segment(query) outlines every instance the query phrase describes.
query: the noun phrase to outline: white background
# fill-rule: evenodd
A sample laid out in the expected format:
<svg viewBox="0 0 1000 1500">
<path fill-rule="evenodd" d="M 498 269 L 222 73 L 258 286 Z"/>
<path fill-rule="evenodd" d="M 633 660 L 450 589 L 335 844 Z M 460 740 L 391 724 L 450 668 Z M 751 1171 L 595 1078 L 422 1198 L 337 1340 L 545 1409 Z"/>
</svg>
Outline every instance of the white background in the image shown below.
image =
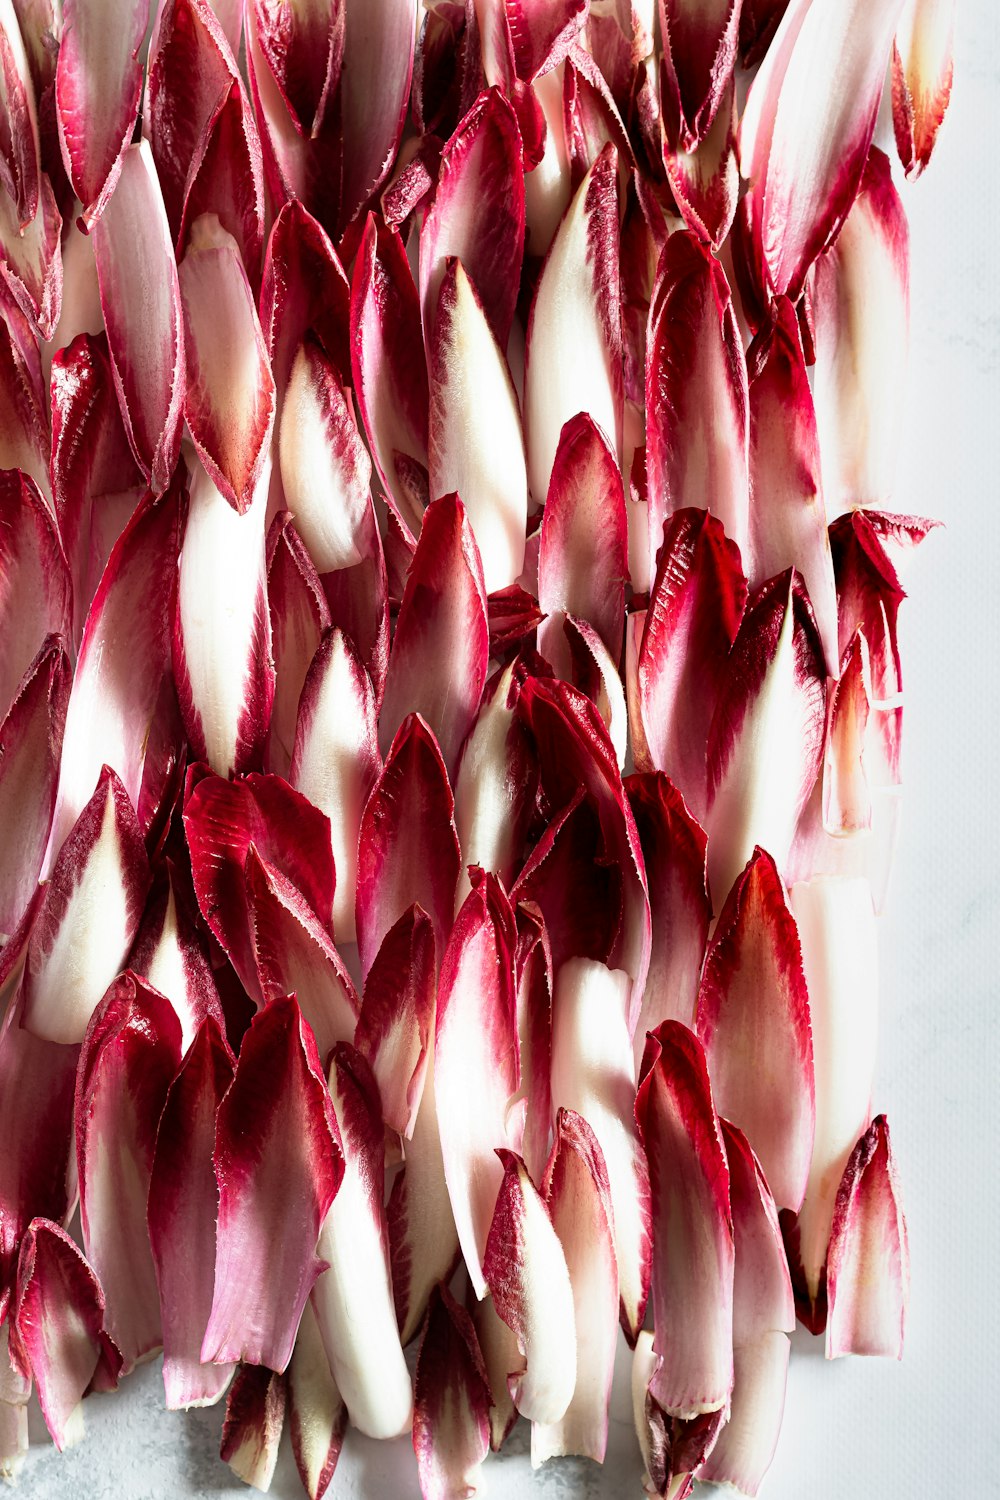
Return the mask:
<svg viewBox="0 0 1000 1500">
<path fill-rule="evenodd" d="M 840 1500 L 843 1496 L 902 1500 L 939 1493 L 966 1500 L 1000 1495 L 998 1259 L 1000 1255 L 997 1148 L 1000 1137 L 997 954 L 1000 935 L 998 646 L 1000 642 L 1000 437 L 997 114 L 1000 103 L 1000 9 L 994 0 L 959 0 L 954 100 L 929 171 L 903 193 L 912 228 L 912 354 L 905 445 L 893 509 L 942 518 L 948 527 L 930 536 L 910 573 L 900 629 L 906 691 L 905 814 L 894 883 L 882 930 L 884 1016 L 876 1107 L 888 1113 L 903 1181 L 912 1259 L 912 1295 L 904 1362 L 823 1360 L 820 1341 L 796 1334 L 782 1439 L 763 1493 L 765 1500 Z M 135 1372 L 117 1394 L 86 1402 L 87 1435 L 81 1447 L 60 1457 L 50 1448 L 37 1410 L 32 1414 L 32 1447 L 20 1485 L 31 1496 L 131 1500 L 154 1496 L 207 1497 L 245 1491 L 216 1456 L 223 1410 L 165 1414 L 158 1363 Z M 523 1450 L 490 1461 L 485 1475 L 494 1500 L 640 1495 L 626 1390 L 618 1381 L 608 1462 L 558 1461 L 533 1476 Z M 408 1444 L 377 1445 L 350 1434 L 329 1494 L 351 1500 L 416 1500 L 420 1493 Z M 272 1493 L 289 1500 L 302 1493 L 288 1452 L 284 1450 Z"/>
</svg>

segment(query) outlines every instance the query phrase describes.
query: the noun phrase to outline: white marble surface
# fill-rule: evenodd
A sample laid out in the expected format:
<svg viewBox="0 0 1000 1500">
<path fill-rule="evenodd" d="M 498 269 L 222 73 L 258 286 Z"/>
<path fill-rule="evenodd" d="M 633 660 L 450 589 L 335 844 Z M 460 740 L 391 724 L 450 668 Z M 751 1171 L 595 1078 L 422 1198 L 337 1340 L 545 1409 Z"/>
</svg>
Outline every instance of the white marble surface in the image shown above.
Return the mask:
<svg viewBox="0 0 1000 1500">
<path fill-rule="evenodd" d="M 1000 1243 L 996 1146 L 1000 1133 L 1000 991 L 995 981 L 1000 921 L 998 850 L 1000 564 L 1000 297 L 995 117 L 1000 95 L 1000 9 L 993 0 L 960 0 L 954 102 L 931 167 L 922 181 L 903 190 L 912 228 L 913 332 L 909 416 L 895 509 L 941 517 L 948 527 L 928 540 L 910 576 L 901 629 L 907 697 L 905 818 L 894 885 L 882 932 L 884 1016 L 876 1107 L 888 1112 L 905 1188 L 912 1257 L 912 1299 L 905 1361 L 824 1361 L 816 1340 L 796 1334 L 782 1442 L 763 1492 L 767 1500 L 821 1500 L 860 1495 L 896 1500 L 936 1493 L 972 1500 L 1000 1495 L 1000 1434 L 994 1390 L 1000 1363 L 995 1263 Z M 158 1365 L 134 1373 L 118 1394 L 86 1402 L 87 1435 L 81 1447 L 61 1457 L 51 1449 L 36 1411 L 22 1490 L 39 1500 L 222 1496 L 244 1490 L 217 1457 L 221 1412 L 162 1413 Z M 554 1464 L 533 1477 L 522 1443 L 487 1469 L 494 1500 L 639 1495 L 626 1391 L 616 1392 L 609 1460 L 603 1471 L 581 1460 Z M 345 1500 L 418 1500 L 415 1468 L 406 1444 L 376 1445 L 351 1434 L 330 1493 Z M 301 1493 L 289 1453 L 284 1452 L 272 1492 L 286 1500 Z"/>
</svg>

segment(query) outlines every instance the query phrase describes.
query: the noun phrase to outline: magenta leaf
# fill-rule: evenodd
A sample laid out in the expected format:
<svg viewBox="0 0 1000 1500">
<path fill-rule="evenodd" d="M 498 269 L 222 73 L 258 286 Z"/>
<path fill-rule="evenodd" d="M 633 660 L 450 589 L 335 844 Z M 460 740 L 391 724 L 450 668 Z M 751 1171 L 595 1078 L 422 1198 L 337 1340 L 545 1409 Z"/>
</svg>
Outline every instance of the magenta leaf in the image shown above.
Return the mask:
<svg viewBox="0 0 1000 1500">
<path fill-rule="evenodd" d="M 214 1157 L 219 1203 L 214 1296 L 201 1350 L 202 1359 L 226 1364 L 240 1359 L 283 1371 L 289 1362 L 304 1304 L 324 1264 L 316 1249 L 322 1223 L 341 1183 L 344 1167 L 338 1129 L 311 1032 L 305 1025 L 294 997 L 274 1001 L 255 1016 L 243 1041 L 233 1081 L 217 1112 Z"/>
</svg>

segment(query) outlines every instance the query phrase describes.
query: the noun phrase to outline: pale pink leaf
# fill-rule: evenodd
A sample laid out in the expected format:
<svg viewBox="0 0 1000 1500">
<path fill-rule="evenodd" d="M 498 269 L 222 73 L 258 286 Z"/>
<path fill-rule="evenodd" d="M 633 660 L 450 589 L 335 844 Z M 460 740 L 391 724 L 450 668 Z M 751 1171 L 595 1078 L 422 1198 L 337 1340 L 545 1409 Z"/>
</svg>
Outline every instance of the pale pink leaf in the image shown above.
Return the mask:
<svg viewBox="0 0 1000 1500">
<path fill-rule="evenodd" d="M 895 135 L 899 156 L 908 178 L 915 179 L 928 164 L 950 100 L 953 70 L 955 0 L 907 0 L 897 28 L 892 55 L 892 98 Z"/>
<path fill-rule="evenodd" d="M 566 1259 L 574 1301 L 577 1369 L 573 1396 L 563 1418 L 549 1426 L 536 1422 L 532 1428 L 532 1462 L 537 1465 L 553 1456 L 576 1453 L 603 1463 L 608 1435 L 608 1411 L 615 1360 L 618 1325 L 618 1271 L 614 1245 L 614 1216 L 603 1154 L 595 1135 L 583 1117 L 561 1109 L 556 1122 L 555 1139 L 541 1190 Z"/>
</svg>

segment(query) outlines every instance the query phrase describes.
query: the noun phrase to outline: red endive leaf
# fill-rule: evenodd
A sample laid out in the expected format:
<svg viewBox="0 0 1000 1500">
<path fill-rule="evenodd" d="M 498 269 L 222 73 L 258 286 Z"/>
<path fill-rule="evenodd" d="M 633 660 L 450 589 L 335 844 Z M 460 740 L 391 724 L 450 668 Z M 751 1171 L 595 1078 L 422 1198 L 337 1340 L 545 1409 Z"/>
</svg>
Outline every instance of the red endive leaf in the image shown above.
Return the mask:
<svg viewBox="0 0 1000 1500">
<path fill-rule="evenodd" d="M 622 785 L 619 766 L 605 727 L 591 701 L 568 685 L 557 680 L 528 677 L 518 702 L 537 746 L 542 787 L 551 807 L 565 807 L 582 786 L 594 800 L 601 826 L 602 857 L 619 865 L 623 880 L 623 908 L 621 929 L 611 960 L 628 972 L 634 983 L 629 1013 L 636 1018 L 648 968 L 651 940 L 648 889 L 635 824 Z"/>
<path fill-rule="evenodd" d="M 73 640 L 78 642 L 110 552 L 146 488 L 127 438 L 116 394 L 106 335 L 81 334 L 53 357 L 51 376 L 51 469 L 52 491 L 60 532 L 73 579 Z"/>
<path fill-rule="evenodd" d="M 462 497 L 481 553 L 485 587 L 489 594 L 513 584 L 523 570 L 527 511 L 527 478 L 518 400 L 503 353 L 494 338 L 476 289 L 459 260 L 448 258 L 442 278 L 429 349 L 430 392 L 428 486 L 432 501 L 453 491 Z"/>
<path fill-rule="evenodd" d="M 331 92 L 336 89 L 343 53 L 346 0 L 329 0 L 317 5 L 304 0 L 288 5 L 269 0 L 253 0 L 258 43 L 297 130 L 304 136 L 316 135 L 321 128 Z"/>
<path fill-rule="evenodd" d="M 631 1038 L 626 1019 L 627 975 L 598 963 L 575 958 L 556 971 L 552 1029 L 552 1108 L 570 1109 L 584 1118 L 599 1143 L 607 1169 L 616 1256 L 622 1328 L 631 1344 L 642 1325 L 649 1285 L 652 1253 L 648 1172 L 634 1118 L 635 1078 Z"/>
<path fill-rule="evenodd" d="M 180 229 L 177 241 L 179 253 L 187 245 L 193 226 L 203 213 L 217 214 L 223 228 L 235 240 L 252 287 L 258 289 L 265 217 L 264 178 L 261 147 L 252 112 L 241 80 L 237 78 L 230 84 L 229 91 L 210 128 L 205 134 L 188 183 Z"/>
<path fill-rule="evenodd" d="M 532 1428 L 532 1463 L 539 1464 L 554 1456 L 576 1453 L 603 1463 L 608 1435 L 608 1411 L 617 1342 L 618 1316 L 618 1271 L 614 1245 L 614 1217 L 603 1154 L 595 1135 L 581 1115 L 562 1109 L 558 1115 L 552 1153 L 546 1168 L 542 1192 L 567 1262 L 574 1302 L 577 1370 L 573 1396 L 563 1418 L 548 1426 L 536 1422 Z"/>
<path fill-rule="evenodd" d="M 190 178 L 214 121 L 238 72 L 216 12 L 209 0 L 160 0 L 150 44 L 143 126 L 151 145 L 172 235 L 177 243 Z"/>
<path fill-rule="evenodd" d="M 0 13 L 0 183 L 15 203 L 20 228 L 31 224 L 38 209 L 40 177 L 40 141 L 35 94 L 28 59 L 15 8 L 10 0 L 4 0 Z"/>
<path fill-rule="evenodd" d="M 602 67 L 592 54 L 577 42 L 572 45 L 565 61 L 563 76 L 563 122 L 573 184 L 577 185 L 593 164 L 606 144 L 613 143 L 625 167 L 630 170 L 634 161 L 632 147 L 611 87 Z"/>
<path fill-rule="evenodd" d="M 29 668 L 4 719 L 0 723 L 0 826 L 5 831 L 0 849 L 0 930 L 5 940 L 14 932 L 34 892 L 45 854 L 54 808 L 61 745 L 72 676 L 70 661 L 58 638 L 50 636 Z"/>
<path fill-rule="evenodd" d="M 329 608 L 316 570 L 289 512 L 283 511 L 274 516 L 266 541 L 268 601 L 275 680 L 266 762 L 268 770 L 288 779 L 300 700 L 308 669 L 330 624 Z"/>
<path fill-rule="evenodd" d="M 196 926 L 196 910 L 189 883 L 185 884 L 176 866 L 168 859 L 147 901 L 140 930 L 128 958 L 128 967 L 169 1000 L 180 1022 L 182 1055 L 186 1055 L 203 1021 L 210 1017 L 221 1031 L 225 1025 L 218 992 L 200 934 Z"/>
<path fill-rule="evenodd" d="M 0 1156 L 0 1310 L 5 1308 L 13 1286 L 19 1246 L 31 1219 L 37 1214 L 62 1222 L 71 1209 L 67 1177 L 72 1147 L 73 1098 L 79 1048 L 39 1039 L 21 1026 L 22 1005 L 15 1001 L 9 1005 L 0 1032 L 0 1136 L 6 1144 Z"/>
<path fill-rule="evenodd" d="M 408 533 L 416 536 L 420 531 L 421 507 L 414 503 L 406 472 L 415 464 L 427 468 L 428 382 L 420 325 L 419 300 L 400 237 L 369 215 L 356 260 L 351 297 L 351 375 L 358 406 L 376 468 L 388 499 Z"/>
<path fill-rule="evenodd" d="M 259 765 L 267 738 L 274 691 L 274 673 L 266 592 L 265 525 L 269 463 L 267 459 L 250 510 L 240 516 L 197 462 L 192 476 L 188 520 L 180 556 L 174 636 L 174 670 L 181 713 L 194 753 L 221 775 L 239 774 Z"/>
<path fill-rule="evenodd" d="M 750 68 L 757 64 L 766 52 L 784 12 L 790 0 L 744 0 L 740 9 L 739 28 L 740 61 L 743 67 Z"/>
<path fill-rule="evenodd" d="M 474 1326 L 468 1313 L 455 1300 L 442 1282 L 433 1290 L 416 1366 L 413 1438 L 423 1500 L 453 1500 L 454 1496 L 476 1494 L 481 1484 L 481 1465 L 490 1448 L 490 1386 Z"/>
<path fill-rule="evenodd" d="M 797 575 L 791 570 L 771 580 L 751 598 L 723 674 L 707 747 L 708 788 L 709 886 L 716 900 L 730 888 L 757 844 L 771 853 L 780 872 L 787 861 L 796 824 L 815 782 L 821 761 L 825 704 L 825 668 L 813 618 Z"/>
<path fill-rule="evenodd" d="M 40 1216 L 32 1220 L 22 1243 L 15 1300 L 12 1310 L 11 1345 L 33 1376 L 46 1426 L 59 1451 L 79 1441 L 83 1434 L 83 1419 L 80 1404 L 103 1357 L 106 1344 L 104 1329 L 105 1302 L 100 1282 L 75 1243 L 58 1224 Z"/>
<path fill-rule="evenodd" d="M 261 323 L 268 343 L 279 401 L 283 400 L 293 360 L 307 333 L 311 332 L 333 364 L 343 382 L 350 380 L 351 370 L 348 328 L 350 317 L 350 284 L 327 233 L 299 200 L 284 203 L 275 220 L 267 244 L 260 301 Z"/>
<path fill-rule="evenodd" d="M 464 746 L 455 787 L 455 820 L 461 845 L 460 900 L 469 890 L 468 867 L 475 865 L 499 876 L 508 889 L 512 886 L 534 802 L 537 774 L 533 750 L 516 706 L 524 671 L 515 661 L 487 684 L 480 712 Z"/>
<path fill-rule="evenodd" d="M 897 28 L 892 55 L 892 97 L 894 129 L 898 153 L 908 178 L 915 179 L 928 164 L 950 100 L 953 71 L 954 0 L 907 0 Z"/>
<path fill-rule="evenodd" d="M 736 152 L 736 125 L 735 82 L 732 77 L 723 93 L 716 116 L 698 149 L 692 154 L 679 146 L 672 148 L 669 137 L 664 143 L 664 162 L 671 191 L 688 229 L 716 249 L 724 242 L 733 223 L 739 194 L 739 174 Z"/>
<path fill-rule="evenodd" d="M 638 830 L 649 883 L 653 939 L 650 966 L 635 1036 L 638 1063 L 641 1059 L 645 1035 L 666 1019 L 678 1020 L 693 1029 L 699 984 L 711 916 L 706 873 L 707 837 L 671 781 L 662 772 L 626 777 L 625 786 Z"/>
<path fill-rule="evenodd" d="M 372 1438 L 394 1437 L 411 1427 L 413 1403 L 410 1377 L 405 1363 L 395 1317 L 383 1199 L 385 1137 L 376 1084 L 369 1066 L 353 1047 L 341 1044 L 334 1049 L 329 1084 L 344 1154 L 343 1180 L 319 1234 L 318 1255 L 327 1263 L 312 1292 L 312 1303 L 331 1370 L 354 1426 Z"/>
<path fill-rule="evenodd" d="M 185 376 L 184 334 L 179 288 L 170 232 L 150 147 L 144 142 L 126 149 L 114 195 L 92 233 L 116 390 L 126 430 L 137 461 L 157 493 L 167 486 L 177 458 L 181 433 Z"/>
<path fill-rule="evenodd" d="M 22 233 L 14 200 L 0 182 L 0 274 L 18 305 L 42 339 L 51 339 L 60 316 L 62 297 L 62 261 L 60 243 L 62 221 L 49 178 L 44 172 L 40 178 L 39 204 L 34 218 Z"/>
<path fill-rule="evenodd" d="M 728 1160 L 736 1250 L 734 1286 L 734 1382 L 731 1411 L 708 1456 L 697 1470 L 700 1479 L 733 1485 L 741 1494 L 755 1495 L 774 1455 L 783 1413 L 789 1344 L 786 1334 L 795 1325 L 792 1293 L 775 1207 L 760 1167 L 743 1134 L 723 1120 L 722 1128 Z"/>
<path fill-rule="evenodd" d="M 218 1233 L 214 1297 L 201 1351 L 202 1359 L 225 1363 L 239 1359 L 283 1370 L 290 1359 L 303 1306 L 323 1265 L 316 1250 L 320 1229 L 345 1172 L 339 1133 L 311 1032 L 304 1024 L 294 997 L 273 1001 L 255 1016 L 243 1040 L 234 1079 L 217 1113 L 214 1162 L 219 1191 Z"/>
<path fill-rule="evenodd" d="M 873 137 L 894 31 L 905 0 L 850 0 L 844 5 L 813 4 L 810 0 L 792 0 L 750 93 L 741 128 L 741 173 L 751 181 L 753 234 L 771 291 L 797 299 L 812 261 L 835 240 L 858 190 Z"/>
<path fill-rule="evenodd" d="M 239 514 L 245 513 L 251 505 L 261 477 L 274 420 L 275 389 L 266 348 L 237 244 L 211 213 L 194 221 L 186 253 L 178 271 L 184 315 L 187 380 L 184 413 L 193 441 L 213 483 Z"/>
<path fill-rule="evenodd" d="M 387 932 L 410 906 L 418 902 L 430 916 L 439 953 L 451 926 L 461 856 L 454 824 L 454 804 L 444 763 L 432 732 L 418 715 L 411 715 L 402 723 L 364 809 L 359 838 L 357 906 L 357 932 L 363 975 L 367 975 Z"/>
<path fill-rule="evenodd" d="M 838 592 L 839 648 L 842 660 L 848 652 L 857 629 L 863 632 L 869 652 L 873 694 L 880 707 L 887 710 L 900 706 L 903 687 L 897 637 L 897 614 L 905 594 L 888 549 L 897 540 L 906 545 L 917 545 L 930 527 L 914 518 L 888 516 L 877 512 L 854 511 L 837 520 L 829 530 Z"/>
<path fill-rule="evenodd" d="M 667 773 L 697 818 L 704 818 L 707 795 L 706 744 L 730 649 L 737 634 L 746 598 L 746 584 L 737 546 L 726 536 L 722 524 L 706 510 L 682 509 L 667 519 L 637 659 L 638 710 L 650 767 Z"/>
<path fill-rule="evenodd" d="M 324 1060 L 335 1043 L 353 1039 L 359 1006 L 353 983 L 329 935 L 298 890 L 276 870 L 264 863 L 251 843 L 245 869 L 246 892 L 259 988 L 265 1004 L 293 991 L 301 996 L 301 1015 L 313 1031 L 319 1055 Z"/>
<path fill-rule="evenodd" d="M 727 1407 L 733 1383 L 733 1295 L 734 1247 L 728 1169 L 703 1051 L 696 1037 L 677 1021 L 666 1021 L 649 1037 L 635 1109 L 649 1165 L 654 1245 L 651 1292 L 654 1312 L 654 1348 L 661 1358 L 650 1384 L 650 1392 L 667 1413 L 687 1419 Z"/>
<path fill-rule="evenodd" d="M 666 127 L 672 143 L 677 143 L 686 152 L 694 152 L 704 140 L 720 107 L 735 68 L 740 7 L 738 0 L 710 0 L 710 4 L 701 4 L 694 0 L 660 0 L 659 6 L 663 48 L 661 93 Z"/>
<path fill-rule="evenodd" d="M 149 884 L 149 866 L 135 812 L 118 776 L 105 766 L 95 791 L 63 844 L 33 920 L 24 973 L 25 1023 L 36 1035 L 67 1043 L 81 1042 L 92 1015 L 123 962 L 137 930 Z"/>
<path fill-rule="evenodd" d="M 311 1301 L 306 1302 L 287 1376 L 288 1413 L 292 1444 L 299 1476 L 310 1500 L 320 1500 L 327 1490 L 336 1468 L 347 1424 L 347 1410 L 334 1382 Z"/>
<path fill-rule="evenodd" d="M 394 634 L 379 724 L 379 740 L 384 754 L 406 715 L 419 712 L 436 735 L 450 777 L 454 776 L 461 748 L 478 711 L 487 675 L 489 644 L 484 585 L 478 547 L 465 511 L 458 497 L 451 494 L 428 506 L 406 583 Z"/>
<path fill-rule="evenodd" d="M 201 1347 L 213 1300 L 218 1192 L 212 1162 L 217 1108 L 232 1081 L 234 1062 L 218 1021 L 210 1015 L 200 1023 L 192 1045 L 167 1093 L 156 1141 L 149 1182 L 148 1227 L 159 1294 L 164 1348 L 164 1383 L 168 1410 L 215 1404 L 232 1378 L 233 1366 L 201 1364 Z"/>
<path fill-rule="evenodd" d="M 508 1140 L 508 1105 L 520 1085 L 514 980 L 514 922 L 510 904 L 495 876 L 480 876 L 460 909 L 443 955 L 438 995 L 435 1053 L 435 1089 L 445 1173 L 459 1239 L 474 1290 L 482 1298 L 486 1288 L 483 1258 L 503 1171 L 495 1156 L 496 1143 Z"/>
<path fill-rule="evenodd" d="M 248 5 L 244 13 L 244 34 L 246 65 L 254 112 L 259 130 L 268 200 L 277 205 L 289 199 L 301 199 L 332 234 L 337 232 L 340 172 L 336 137 L 330 128 L 324 129 L 318 138 L 305 137 L 297 130 L 260 45 L 256 5 Z"/>
<path fill-rule="evenodd" d="M 604 435 L 616 459 L 621 455 L 623 412 L 622 336 L 620 308 L 617 154 L 613 146 L 606 146 L 576 193 L 548 253 L 536 291 L 528 326 L 524 394 L 524 418 L 530 492 L 536 507 L 544 503 L 559 441 L 565 422 L 585 411 Z"/>
<path fill-rule="evenodd" d="M 433 929 L 429 918 L 417 903 L 404 913 L 388 932 L 367 977 L 354 1043 L 372 1070 L 379 1092 L 385 1124 L 408 1139 L 413 1135 L 433 1043 L 436 1000 L 436 960 Z"/>
<path fill-rule="evenodd" d="M 868 158 L 858 195 L 833 246 L 817 260 L 809 286 L 816 360 L 814 382 L 817 428 L 823 463 L 823 485 L 828 515 L 832 517 L 859 504 L 885 505 L 893 495 L 905 403 L 905 383 L 909 338 L 909 232 L 903 205 L 892 182 L 889 159 L 875 147 Z"/>
<path fill-rule="evenodd" d="M 515 1103 L 524 1105 L 524 1123 L 522 1139 L 522 1154 L 529 1171 L 540 1180 L 544 1171 L 553 1125 L 551 1085 L 553 967 L 551 951 L 541 911 L 529 903 L 520 903 L 515 912 L 517 939 L 515 954 L 516 1007 L 521 1076 L 521 1088 Z"/>
<path fill-rule="evenodd" d="M 49 447 L 48 423 L 38 343 L 34 330 L 11 296 L 6 286 L 0 283 L 0 430 L 0 469 L 20 470 L 33 481 L 47 498 L 49 491 L 47 451 Z"/>
<path fill-rule="evenodd" d="M 324 926 L 329 926 L 335 879 L 326 817 L 279 777 L 252 775 L 234 783 L 208 774 L 189 786 L 183 815 L 195 890 L 203 918 L 243 978 L 256 973 L 251 949 L 252 937 L 244 874 L 251 845 L 268 866 L 279 872 L 297 889 Z"/>
<path fill-rule="evenodd" d="M 748 401 L 746 365 L 726 274 L 709 249 L 687 231 L 670 235 L 660 256 L 650 306 L 645 375 L 646 449 L 651 571 L 655 567 L 666 519 L 681 508 L 707 505 L 742 554 L 746 551 L 748 519 Z"/>
<path fill-rule="evenodd" d="M 770 333 L 759 336 L 748 356 L 750 367 L 750 468 L 751 502 L 747 553 L 744 562 L 751 591 L 791 565 L 800 573 L 814 611 L 829 676 L 838 675 L 837 604 L 820 473 L 820 451 L 814 406 L 795 311 L 787 298 L 778 301 L 778 318 Z"/>
<path fill-rule="evenodd" d="M 557 814 L 538 840 L 523 867 L 512 892 L 514 902 L 533 902 L 543 914 L 555 971 L 571 958 L 586 958 L 604 962 L 610 958 L 622 929 L 622 870 L 602 847 L 600 822 L 593 798 L 579 788 L 567 807 Z"/>
<path fill-rule="evenodd" d="M 420 232 L 420 297 L 425 330 L 429 337 L 436 321 L 441 281 L 449 258 L 459 259 L 481 298 L 483 309 L 501 351 L 506 348 L 514 313 L 524 242 L 524 175 L 520 134 L 512 107 L 498 88 L 481 94 L 444 147 L 434 198 Z M 478 209 L 483 202 L 494 204 L 494 211 L 486 217 Z"/>
<path fill-rule="evenodd" d="M 577 1343 L 573 1295 L 566 1258 L 543 1199 L 532 1182 L 521 1158 L 509 1150 L 497 1149 L 503 1175 L 484 1253 L 483 1269 L 498 1314 L 516 1335 L 520 1358 L 517 1368 L 508 1371 L 508 1385 L 517 1411 L 534 1423 L 555 1424 L 563 1418 L 572 1398 L 577 1376 Z"/>
<path fill-rule="evenodd" d="M 822 1276 L 840 1180 L 857 1139 L 867 1129 L 871 1116 L 871 1095 L 877 1040 L 878 1006 L 878 963 L 876 927 L 869 885 L 864 879 L 828 877 L 794 886 L 791 892 L 792 909 L 799 927 L 804 971 L 810 998 L 816 1082 L 816 1130 L 808 1184 L 793 1237 L 803 1284 L 799 1315 L 816 1331 L 822 1331 L 824 1309 Z"/>
<path fill-rule="evenodd" d="M 333 930 L 339 942 L 353 942 L 356 938 L 356 910 L 360 832 L 365 804 L 382 768 L 377 742 L 376 703 L 372 684 L 350 641 L 337 629 L 325 636 L 310 667 L 301 696 L 290 773 L 291 782 L 328 817 L 336 881 L 333 909 Z"/>
<path fill-rule="evenodd" d="M 405 1144 L 405 1168 L 395 1179 L 386 1212 L 391 1255 L 393 1294 L 402 1344 L 406 1345 L 420 1328 L 431 1292 L 438 1281 L 449 1281 L 461 1253 L 446 1182 L 434 1081 L 433 1041 L 412 1136 Z"/>
<path fill-rule="evenodd" d="M 589 12 L 589 0 L 555 0 L 555 4 L 543 0 L 507 0 L 506 10 L 517 77 L 529 81 L 542 69 L 549 70 L 561 61 L 573 40 L 585 27 Z"/>
<path fill-rule="evenodd" d="M 61 37 L 55 84 L 55 102 L 63 160 L 75 192 L 83 206 L 83 219 L 90 231 L 106 209 L 117 184 L 137 116 L 142 89 L 143 69 L 139 54 L 144 40 L 149 16 L 149 0 L 131 0 L 124 6 L 81 0 L 64 0 Z"/>
<path fill-rule="evenodd" d="M 879 1115 L 860 1139 L 847 1164 L 837 1195 L 827 1261 L 827 1303 L 826 1351 L 828 1359 L 850 1354 L 880 1355 L 899 1358 L 902 1354 L 909 1275 L 907 1228 L 901 1205 L 898 1181 L 886 1117 Z"/>
<path fill-rule="evenodd" d="M 219 1454 L 240 1480 L 265 1493 L 270 1487 L 276 1465 L 286 1406 L 286 1381 L 283 1375 L 247 1362 L 239 1366 L 228 1393 Z"/>
<path fill-rule="evenodd" d="M 539 626 L 538 647 L 560 677 L 570 676 L 569 650 L 561 626 L 566 614 L 582 618 L 594 627 L 615 663 L 620 659 L 624 616 L 624 592 L 628 571 L 628 529 L 623 486 L 617 462 L 600 430 L 585 412 L 568 421 L 560 434 L 542 520 L 538 570 L 538 603 L 548 618 Z"/>
<path fill-rule="evenodd" d="M 339 94 L 342 165 L 340 227 L 345 230 L 368 204 L 390 171 L 395 160 L 406 116 L 412 74 L 417 25 L 417 0 L 345 0 L 346 30 Z"/>
<path fill-rule="evenodd" d="M 72 614 L 72 585 L 57 526 L 32 479 L 15 470 L 0 473 L 0 626 L 3 636 L 3 651 L 0 655 L 0 711 L 5 715 L 25 673 L 49 634 L 70 638 Z"/>
<path fill-rule="evenodd" d="M 132 804 L 138 808 L 145 785 L 146 799 L 155 812 L 166 788 L 149 755 L 155 720 L 164 714 L 164 694 L 179 756 L 183 739 L 173 688 L 171 648 L 178 558 L 184 527 L 187 496 L 180 475 L 161 498 L 146 497 L 113 548 L 84 627 L 68 709 L 52 845 L 58 849 L 92 794 L 103 766 L 110 766 L 120 778 Z"/>
<path fill-rule="evenodd" d="M 84 1247 L 107 1297 L 106 1326 L 129 1369 L 163 1342 L 160 1308 L 146 1214 L 157 1129 L 167 1093 L 180 1061 L 181 1026 L 168 1001 L 128 971 L 113 983 L 91 1020 L 80 1055 L 75 1104 L 77 1154 Z"/>
<path fill-rule="evenodd" d="M 758 847 L 727 897 L 707 955 L 698 1000 L 697 1030 L 706 1052 L 718 1110 L 746 1133 L 760 1161 L 777 1204 L 797 1211 L 804 1197 L 812 1151 L 815 1112 L 812 1038 L 809 1007 L 797 929 L 772 857 Z"/>
</svg>

